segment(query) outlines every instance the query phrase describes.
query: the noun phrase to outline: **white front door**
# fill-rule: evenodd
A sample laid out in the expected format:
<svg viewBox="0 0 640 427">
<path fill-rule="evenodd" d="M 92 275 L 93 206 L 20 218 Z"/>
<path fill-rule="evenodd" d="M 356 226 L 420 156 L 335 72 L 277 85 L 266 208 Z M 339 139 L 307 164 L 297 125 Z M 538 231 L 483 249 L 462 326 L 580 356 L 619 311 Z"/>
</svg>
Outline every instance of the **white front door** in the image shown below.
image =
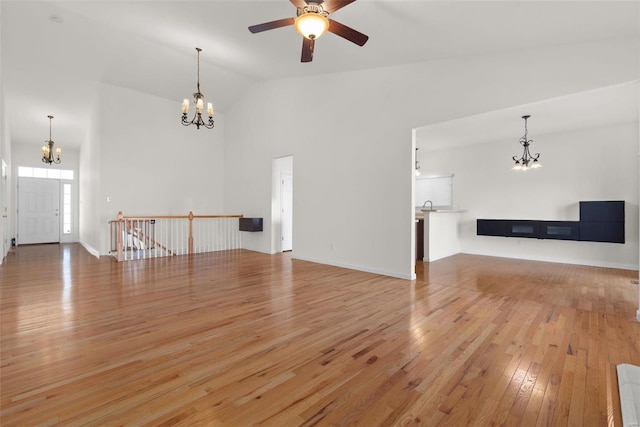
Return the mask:
<svg viewBox="0 0 640 427">
<path fill-rule="evenodd" d="M 19 180 L 18 195 L 18 244 L 49 243 L 60 241 L 60 198 L 59 194 L 60 186 L 59 180 L 21 177 Z"/>
<path fill-rule="evenodd" d="M 292 220 L 293 201 L 292 174 L 283 172 L 281 175 L 281 221 L 282 251 L 292 251 L 292 240 L 293 218 Z"/>
</svg>

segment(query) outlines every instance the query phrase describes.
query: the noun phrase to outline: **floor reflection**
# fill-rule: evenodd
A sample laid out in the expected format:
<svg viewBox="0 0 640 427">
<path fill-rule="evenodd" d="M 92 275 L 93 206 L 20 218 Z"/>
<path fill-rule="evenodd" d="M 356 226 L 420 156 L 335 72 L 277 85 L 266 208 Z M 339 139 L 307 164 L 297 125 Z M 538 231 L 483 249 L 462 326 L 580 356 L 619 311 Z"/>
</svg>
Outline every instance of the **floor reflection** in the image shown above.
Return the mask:
<svg viewBox="0 0 640 427">
<path fill-rule="evenodd" d="M 71 293 L 73 284 L 71 270 L 71 246 L 62 246 L 62 268 L 61 272 L 63 284 L 62 293 L 62 308 L 65 314 L 71 314 L 73 311 L 73 305 L 71 299 Z"/>
</svg>

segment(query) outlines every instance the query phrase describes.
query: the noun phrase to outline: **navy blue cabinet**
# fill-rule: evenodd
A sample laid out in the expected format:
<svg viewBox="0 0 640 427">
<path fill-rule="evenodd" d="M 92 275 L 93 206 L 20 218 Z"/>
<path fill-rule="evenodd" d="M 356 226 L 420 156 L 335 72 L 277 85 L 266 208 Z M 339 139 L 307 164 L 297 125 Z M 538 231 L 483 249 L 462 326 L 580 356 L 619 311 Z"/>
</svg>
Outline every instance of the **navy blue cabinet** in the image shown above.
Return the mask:
<svg viewBox="0 0 640 427">
<path fill-rule="evenodd" d="M 540 227 L 539 238 L 545 239 L 568 240 L 579 240 L 580 234 L 580 222 L 576 221 L 540 221 Z"/>
<path fill-rule="evenodd" d="M 589 201 L 580 203 L 580 221 L 550 221 L 528 220 L 496 219 L 477 219 L 477 235 L 513 237 L 525 237 L 529 238 L 619 243 L 625 243 L 624 222 L 624 201 Z"/>
<path fill-rule="evenodd" d="M 263 218 L 239 218 L 239 230 L 241 231 L 258 232 L 263 231 Z"/>
<path fill-rule="evenodd" d="M 486 219 L 477 219 L 477 235 L 496 236 L 506 236 L 506 220 Z"/>
<path fill-rule="evenodd" d="M 625 228 L 624 201 L 591 201 L 587 202 L 580 202 L 580 240 L 585 241 L 620 243 L 625 243 Z"/>
</svg>

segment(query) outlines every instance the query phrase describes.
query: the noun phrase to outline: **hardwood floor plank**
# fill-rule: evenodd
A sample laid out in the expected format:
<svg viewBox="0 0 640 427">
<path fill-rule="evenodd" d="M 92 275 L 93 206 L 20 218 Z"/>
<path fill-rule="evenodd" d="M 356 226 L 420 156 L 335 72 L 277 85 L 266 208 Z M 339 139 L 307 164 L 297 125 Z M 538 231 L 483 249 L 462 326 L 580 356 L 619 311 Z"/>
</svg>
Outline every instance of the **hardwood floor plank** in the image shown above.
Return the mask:
<svg viewBox="0 0 640 427">
<path fill-rule="evenodd" d="M 118 263 L 108 258 L 95 259 L 77 244 L 18 246 L 0 268 L 0 422 L 3 426 L 74 425 L 234 426 L 239 425 L 452 425 L 621 425 L 615 365 L 622 362 L 640 365 L 640 324 L 635 320 L 638 287 L 629 282 L 638 275 L 633 271 L 496 258 L 462 254 L 417 266 L 417 280 L 409 281 L 292 259 L 290 254 L 268 255 L 242 250 Z"/>
</svg>

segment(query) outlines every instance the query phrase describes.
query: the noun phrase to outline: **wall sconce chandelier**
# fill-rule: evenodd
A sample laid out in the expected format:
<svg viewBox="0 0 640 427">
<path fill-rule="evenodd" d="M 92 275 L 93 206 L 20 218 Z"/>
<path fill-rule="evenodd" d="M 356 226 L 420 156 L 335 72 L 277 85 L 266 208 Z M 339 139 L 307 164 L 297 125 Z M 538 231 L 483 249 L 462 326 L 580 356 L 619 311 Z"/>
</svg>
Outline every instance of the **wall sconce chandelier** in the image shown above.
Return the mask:
<svg viewBox="0 0 640 427">
<path fill-rule="evenodd" d="M 531 154 L 529 148 L 533 141 L 528 139 L 527 132 L 527 120 L 531 115 L 526 115 L 521 117 L 525 120 L 525 132 L 523 137 L 518 141 L 524 148 L 523 155 L 519 158 L 516 156 L 512 156 L 515 163 L 512 169 L 525 171 L 531 168 L 538 168 L 543 166 L 539 161 L 540 153 L 536 153 L 533 157 Z"/>
<path fill-rule="evenodd" d="M 200 87 L 199 76 L 200 72 L 199 57 L 202 49 L 196 47 L 197 55 L 197 91 L 193 95 L 193 100 L 196 110 L 194 117 L 188 121 L 189 100 L 184 98 L 182 105 L 182 117 L 181 122 L 183 126 L 195 125 L 198 130 L 201 125 L 209 129 L 214 127 L 213 117 L 214 113 L 212 103 L 207 103 L 208 122 L 205 122 L 202 117 L 202 113 L 204 108 L 204 96 L 200 91 Z"/>
<path fill-rule="evenodd" d="M 416 176 L 420 176 L 420 164 L 418 158 L 418 147 L 416 147 L 415 150 L 415 174 Z"/>
<path fill-rule="evenodd" d="M 48 115 L 50 122 L 50 133 L 49 140 L 46 140 L 46 145 L 43 145 L 41 149 L 43 154 L 42 158 L 42 162 L 49 164 L 53 163 L 57 164 L 61 163 L 61 158 L 60 160 L 61 152 L 61 148 L 56 148 L 55 153 L 55 159 L 53 153 L 53 148 L 54 142 L 51 137 L 51 122 L 53 118 L 53 115 Z"/>
</svg>

